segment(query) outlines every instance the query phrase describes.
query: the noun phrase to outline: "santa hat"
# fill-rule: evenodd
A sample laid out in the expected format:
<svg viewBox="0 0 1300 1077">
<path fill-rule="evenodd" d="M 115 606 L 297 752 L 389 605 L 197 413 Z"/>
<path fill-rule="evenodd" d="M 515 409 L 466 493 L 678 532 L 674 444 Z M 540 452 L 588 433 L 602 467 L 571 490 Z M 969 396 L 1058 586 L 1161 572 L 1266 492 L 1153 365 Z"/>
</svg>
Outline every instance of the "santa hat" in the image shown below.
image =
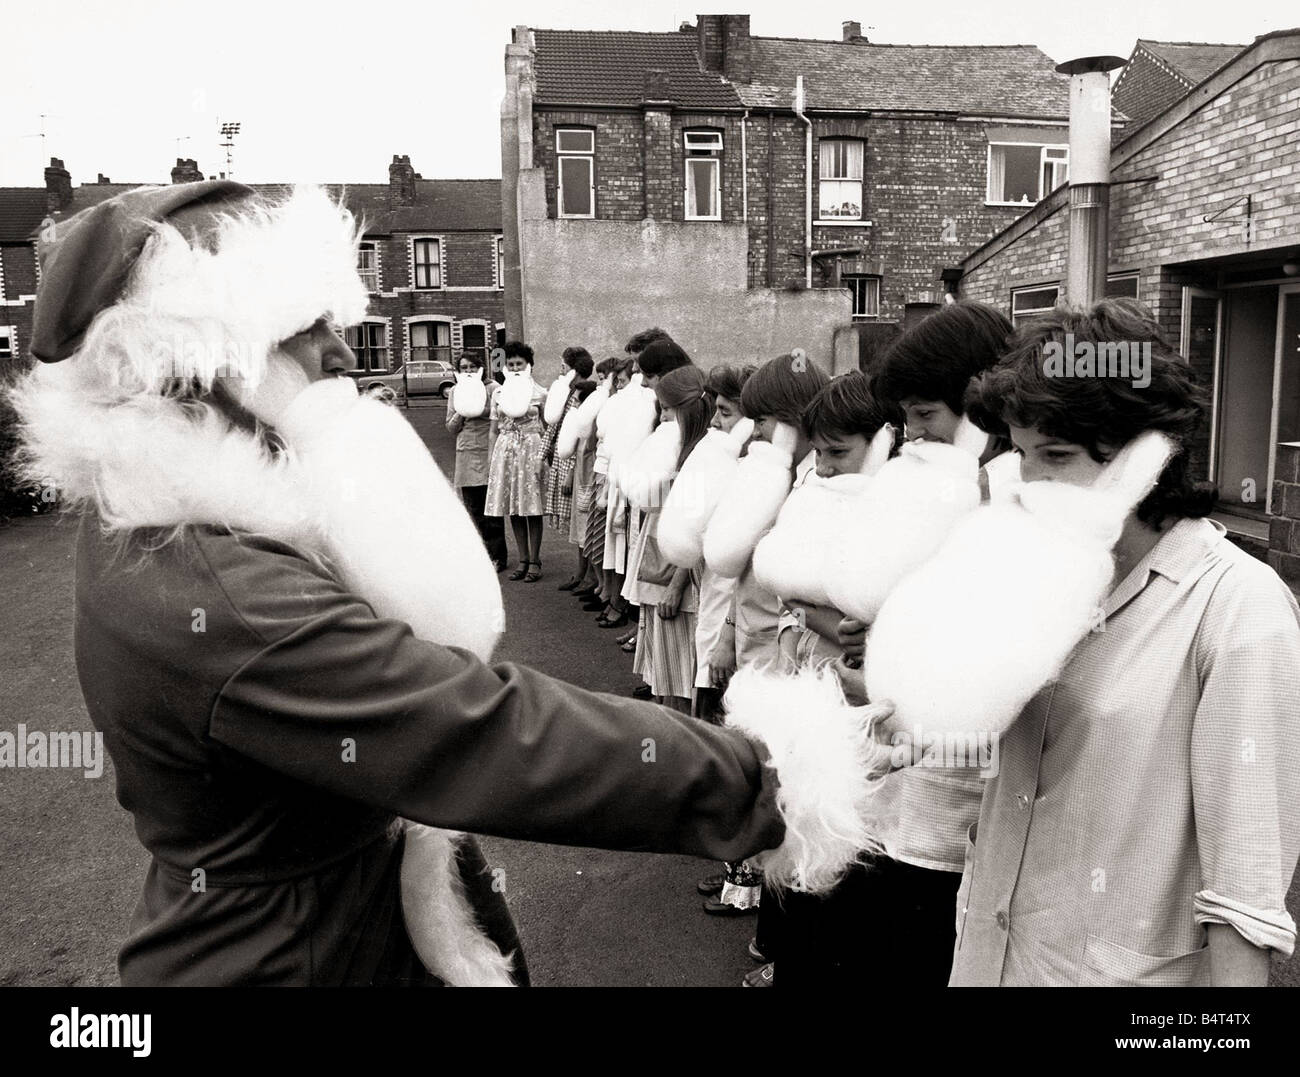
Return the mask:
<svg viewBox="0 0 1300 1077">
<path fill-rule="evenodd" d="M 51 364 L 90 351 L 108 379 L 125 390 L 152 390 L 173 379 L 196 378 L 206 386 L 221 372 L 258 381 L 271 348 L 327 316 L 348 325 L 364 317 L 368 295 L 356 269 L 358 231 L 351 215 L 319 188 L 301 187 L 280 203 L 265 202 L 249 188 L 227 180 L 131 190 L 55 225 L 52 238 L 41 249 L 42 281 L 35 306 L 32 350 L 38 359 Z"/>
</svg>

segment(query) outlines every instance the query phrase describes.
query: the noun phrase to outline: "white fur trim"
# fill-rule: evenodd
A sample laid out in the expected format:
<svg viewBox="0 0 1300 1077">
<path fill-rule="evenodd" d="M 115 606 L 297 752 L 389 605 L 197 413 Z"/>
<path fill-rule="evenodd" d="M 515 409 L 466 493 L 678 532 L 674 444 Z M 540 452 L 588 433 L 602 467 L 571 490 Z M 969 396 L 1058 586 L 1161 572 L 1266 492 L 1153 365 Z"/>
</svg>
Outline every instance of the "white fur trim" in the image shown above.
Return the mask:
<svg viewBox="0 0 1300 1077">
<path fill-rule="evenodd" d="M 661 513 L 656 536 L 661 552 L 672 563 L 680 567 L 695 568 L 703 559 L 704 535 L 717 505 L 735 476 L 740 454 L 753 432 L 753 420 L 741 419 L 729 434 L 711 428 L 688 456 L 669 493 Z"/>
<path fill-rule="evenodd" d="M 672 483 L 681 449 L 681 429 L 675 421 L 662 422 L 637 448 L 620 471 L 620 481 L 629 503 L 635 508 L 643 510 L 657 510 L 663 505 L 667 491 Z"/>
<path fill-rule="evenodd" d="M 978 458 L 958 447 L 936 442 L 914 442 L 904 445 L 898 456 L 886 462 L 861 495 L 848 502 L 844 525 L 855 541 L 841 545 L 827 563 L 826 587 L 832 606 L 857 619 L 871 624 L 890 593 L 907 574 L 932 557 L 959 520 L 979 506 Z"/>
<path fill-rule="evenodd" d="M 483 932 L 468 901 L 456 862 L 456 846 L 464 835 L 407 822 L 400 880 L 401 900 L 409 939 L 425 967 L 453 987 L 512 987 L 511 961 Z"/>
<path fill-rule="evenodd" d="M 914 737 L 927 733 L 1001 733 L 1008 728 L 1031 698 L 1058 674 L 1078 643 L 1097 623 L 1115 570 L 1111 552 L 1129 512 L 1149 492 L 1171 454 L 1173 445 L 1162 435 L 1145 434 L 1119 453 L 1092 489 L 1045 481 L 1021 484 L 1017 498 L 983 506 L 960 523 L 938 554 L 904 581 L 889 596 L 871 629 L 865 672 L 868 696 L 895 703 L 895 724 L 909 728 Z"/>
<path fill-rule="evenodd" d="M 834 673 L 828 669 L 804 669 L 791 676 L 777 676 L 746 667 L 734 674 L 725 697 L 726 723 L 763 742 L 778 777 L 777 805 L 787 830 L 781 845 L 754 858 L 774 884 L 819 892 L 829 890 L 864 852 L 882 852 L 879 836 L 887 830 L 874 797 L 890 767 L 890 749 L 872 738 L 866 709 L 847 705 Z"/>
<path fill-rule="evenodd" d="M 704 539 L 703 552 L 708 567 L 721 576 L 737 579 L 744 571 L 757 543 L 773 524 L 791 488 L 792 455 L 776 445 L 766 442 L 754 442 L 738 466 L 733 480 L 711 517 Z"/>
<path fill-rule="evenodd" d="M 554 425 L 561 421 L 574 377 L 576 372 L 570 369 L 556 379 L 548 389 L 543 411 L 544 422 L 548 425 Z"/>
<path fill-rule="evenodd" d="M 626 493 L 621 472 L 630 462 L 636 451 L 655 429 L 658 422 L 655 392 L 639 384 L 630 384 L 612 398 L 598 419 L 598 429 L 605 430 L 609 481 L 613 489 Z"/>
<path fill-rule="evenodd" d="M 599 413 L 610 398 L 610 381 L 606 379 L 574 410 L 578 417 L 576 433 L 579 440 L 589 437 L 595 429 Z"/>
<path fill-rule="evenodd" d="M 176 228 L 163 222 L 145 245 L 125 297 L 105 314 L 112 321 L 143 319 L 148 347 L 126 347 L 119 356 L 131 362 L 137 385 L 156 388 L 169 378 L 197 376 L 207 386 L 215 374 L 239 375 L 256 384 L 272 348 L 328 315 L 341 326 L 361 321 L 369 299 L 357 270 L 358 229 L 351 215 L 318 187 L 297 187 L 288 199 L 276 205 L 246 204 L 220 219 L 213 253 L 203 245 L 192 247 Z"/>
</svg>

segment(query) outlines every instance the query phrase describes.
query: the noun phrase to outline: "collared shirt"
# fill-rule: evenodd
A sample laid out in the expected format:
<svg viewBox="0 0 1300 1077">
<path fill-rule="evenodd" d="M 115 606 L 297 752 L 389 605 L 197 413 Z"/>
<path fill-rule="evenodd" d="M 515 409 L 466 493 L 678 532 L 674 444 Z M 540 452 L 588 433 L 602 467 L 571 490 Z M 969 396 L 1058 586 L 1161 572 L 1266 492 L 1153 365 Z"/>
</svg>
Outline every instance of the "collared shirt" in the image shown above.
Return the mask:
<svg viewBox="0 0 1300 1077">
<path fill-rule="evenodd" d="M 1296 928 L 1283 903 L 1300 853 L 1300 607 L 1274 571 L 1225 540 L 1222 527 L 1207 520 L 1183 519 L 1172 526 L 1107 599 L 1102 627 L 1079 643 L 1057 682 L 1040 691 L 1001 740 L 999 773 L 989 781 L 957 901 L 957 938 L 951 985 L 1195 985 L 1209 982 L 1206 923 L 1227 923 L 1255 945 L 1292 953 Z"/>
</svg>

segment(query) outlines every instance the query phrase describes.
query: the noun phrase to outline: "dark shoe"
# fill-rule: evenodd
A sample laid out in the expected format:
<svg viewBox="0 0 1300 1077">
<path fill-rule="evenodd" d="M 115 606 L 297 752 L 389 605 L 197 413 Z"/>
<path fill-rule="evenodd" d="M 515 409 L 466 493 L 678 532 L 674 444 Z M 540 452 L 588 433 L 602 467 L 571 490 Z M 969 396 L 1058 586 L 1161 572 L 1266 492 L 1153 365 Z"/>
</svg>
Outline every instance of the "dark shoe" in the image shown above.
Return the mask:
<svg viewBox="0 0 1300 1077">
<path fill-rule="evenodd" d="M 767 956 L 758 948 L 756 937 L 750 939 L 747 947 L 750 957 L 759 964 L 768 962 Z"/>
<path fill-rule="evenodd" d="M 495 570 L 498 574 L 504 571 L 508 564 L 504 561 L 495 561 L 493 562 Z"/>
<path fill-rule="evenodd" d="M 635 634 L 620 644 L 620 648 L 624 653 L 635 654 L 637 647 L 637 637 Z"/>
<path fill-rule="evenodd" d="M 512 581 L 522 580 L 527 574 L 529 562 L 524 560 L 520 565 L 519 569 L 509 575 L 508 579 Z"/>
<path fill-rule="evenodd" d="M 595 597 L 599 592 L 599 587 L 588 587 L 572 591 L 574 597 L 581 599 L 589 599 Z"/>
<path fill-rule="evenodd" d="M 648 700 L 652 698 L 652 688 L 648 685 L 644 684 L 635 688 L 631 694 L 633 698 L 643 700 Z"/>
<path fill-rule="evenodd" d="M 609 620 L 598 620 L 598 624 L 603 628 L 620 628 L 625 626 L 630 622 L 625 612 L 620 612 L 616 618 Z"/>
<path fill-rule="evenodd" d="M 606 604 L 598 599 L 590 601 L 584 601 L 579 607 L 585 611 L 594 612 L 602 610 L 606 608 Z"/>
<path fill-rule="evenodd" d="M 562 591 L 573 591 L 579 584 L 582 581 L 576 577 L 571 577 L 569 580 L 557 586 L 557 590 Z"/>
<path fill-rule="evenodd" d="M 723 887 L 725 880 L 725 876 L 720 873 L 718 874 L 709 876 L 698 882 L 696 888 L 698 893 L 705 896 L 709 896 L 719 894 Z"/>
<path fill-rule="evenodd" d="M 758 912 L 758 905 L 743 908 L 712 898 L 708 898 L 702 904 L 704 911 L 712 915 L 723 916 L 742 916 L 753 915 Z"/>
<path fill-rule="evenodd" d="M 774 972 L 774 963 L 768 963 L 758 969 L 746 974 L 742 982 L 742 987 L 768 987 L 773 986 Z"/>
<path fill-rule="evenodd" d="M 617 638 L 615 642 L 620 645 L 624 644 L 630 640 L 635 640 L 639 628 L 635 627 Z"/>
<path fill-rule="evenodd" d="M 533 570 L 527 572 L 524 578 L 525 582 L 534 583 L 540 581 L 542 577 L 540 562 L 529 562 L 534 566 Z"/>
</svg>

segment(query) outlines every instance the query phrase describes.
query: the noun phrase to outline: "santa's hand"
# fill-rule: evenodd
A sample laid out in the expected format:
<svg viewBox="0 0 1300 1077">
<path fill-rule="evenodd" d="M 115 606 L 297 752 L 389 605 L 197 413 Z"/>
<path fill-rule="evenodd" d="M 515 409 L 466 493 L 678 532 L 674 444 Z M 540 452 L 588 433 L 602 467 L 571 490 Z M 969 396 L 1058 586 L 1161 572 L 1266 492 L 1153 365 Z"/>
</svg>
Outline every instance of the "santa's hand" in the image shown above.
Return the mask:
<svg viewBox="0 0 1300 1077">
<path fill-rule="evenodd" d="M 278 421 L 296 397 L 312 383 L 301 365 L 281 353 L 276 349 L 268 358 L 262 380 L 253 388 L 245 381 L 239 383 L 238 395 L 243 406 L 257 418 L 272 427 L 278 426 Z"/>
</svg>

